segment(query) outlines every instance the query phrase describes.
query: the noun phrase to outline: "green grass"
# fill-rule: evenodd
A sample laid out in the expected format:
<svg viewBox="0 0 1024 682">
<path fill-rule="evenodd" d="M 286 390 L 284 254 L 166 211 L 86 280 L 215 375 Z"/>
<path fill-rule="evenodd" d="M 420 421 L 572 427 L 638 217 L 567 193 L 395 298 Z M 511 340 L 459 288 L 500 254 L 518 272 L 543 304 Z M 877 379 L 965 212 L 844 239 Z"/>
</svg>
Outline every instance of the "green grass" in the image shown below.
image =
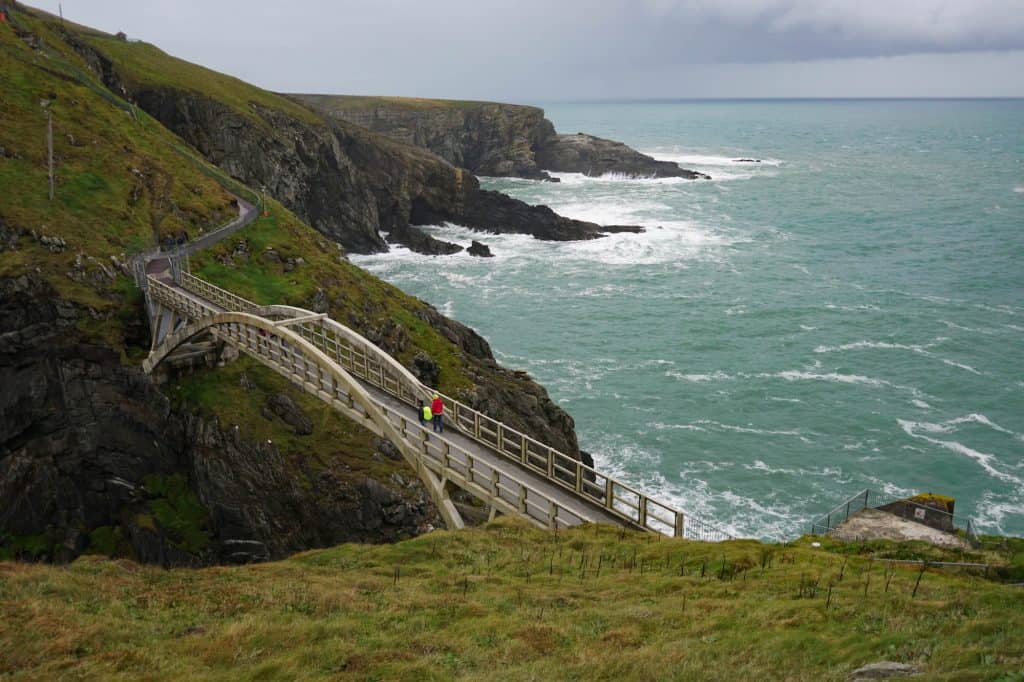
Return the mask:
<svg viewBox="0 0 1024 682">
<path fill-rule="evenodd" d="M 155 525 L 169 536 L 179 549 L 197 555 L 211 543 L 208 531 L 209 519 L 196 494 L 189 486 L 187 478 L 181 474 L 173 474 L 169 476 L 150 475 L 144 478 L 146 492 L 153 497 L 148 503 Z"/>
<path fill-rule="evenodd" d="M 364 334 L 395 323 L 402 325 L 400 335 L 407 339 L 404 349 L 393 349 L 398 360 L 408 365 L 417 351 L 425 350 L 441 367 L 439 388 L 452 396 L 471 387 L 468 364 L 451 342 L 416 314 L 426 308 L 425 303 L 380 280 L 341 258 L 341 251 L 273 200 L 268 200 L 269 215 L 261 218 L 232 238 L 192 258 L 191 265 L 194 274 L 257 303 L 264 304 L 285 304 L 308 308 L 318 289 L 323 289 L 328 296 L 330 316 Z M 300 257 L 306 262 L 290 271 L 264 257 L 268 248 L 278 252 L 282 259 Z M 240 241 L 246 242 L 246 256 L 233 256 Z"/>
<path fill-rule="evenodd" d="M 81 60 L 65 42 L 53 23 L 18 12 L 14 24 L 0 25 L 0 146 L 5 150 L 0 166 L 0 223 L 10 229 L 63 238 L 68 246 L 62 253 L 52 253 L 28 234 L 19 238 L 17 250 L 0 252 L 0 278 L 37 272 L 53 286 L 59 296 L 111 318 L 84 333 L 100 332 L 98 339 L 121 346 L 118 311 L 136 310 L 137 300 L 127 296 L 126 279 L 78 282 L 69 277 L 79 253 L 109 265 L 111 256 L 123 261 L 135 253 L 154 244 L 157 233 L 195 232 L 225 222 L 233 213 L 228 193 L 193 160 L 174 150 L 181 141 L 146 116 L 132 117 L 125 111 L 127 105 L 106 91 L 87 73 Z M 39 100 L 46 99 L 52 115 L 56 180 L 54 201 L 48 199 L 45 114 Z M 13 32 L 15 27 L 33 33 L 43 42 L 41 51 L 33 50 Z M 86 269 L 95 272 L 98 266 L 87 262 Z"/>
<path fill-rule="evenodd" d="M 467 100 L 461 100 L 384 96 L 326 95 L 316 94 L 296 94 L 292 96 L 304 102 L 328 109 L 369 110 L 382 106 L 392 109 L 405 109 L 413 111 L 438 111 L 448 109 L 468 109 L 501 104 L 496 102 Z M 505 106 L 523 106 L 521 105 L 501 105 Z"/>
<path fill-rule="evenodd" d="M 167 391 L 178 409 L 194 412 L 206 418 L 216 417 L 224 428 L 239 427 L 246 437 L 261 442 L 271 441 L 290 464 L 289 468 L 300 478 L 305 471 L 319 472 L 330 469 L 339 479 L 357 481 L 366 476 L 384 481 L 392 472 L 401 471 L 408 477 L 415 476 L 403 462 L 395 462 L 375 456 L 375 436 L 368 430 L 341 415 L 324 403 L 293 386 L 284 378 L 250 358 L 244 356 L 229 365 L 179 378 Z M 279 418 L 267 419 L 261 413 L 269 397 L 278 393 L 286 394 L 303 410 L 313 423 L 313 432 L 308 435 L 299 435 Z M 244 374 L 250 388 L 242 387 Z"/>
<path fill-rule="evenodd" d="M 895 660 L 919 666 L 928 680 L 1019 680 L 1024 662 L 1024 591 L 973 577 L 925 571 L 914 596 L 919 570 L 898 568 L 890 575 L 867 555 L 847 556 L 802 541 L 786 546 L 745 541 L 711 544 L 669 540 L 602 527 L 586 527 L 554 534 L 504 518 L 483 528 L 451 533 L 440 531 L 390 546 L 347 545 L 305 553 L 284 561 L 244 567 L 164 570 L 85 556 L 66 568 L 0 562 L 0 672 L 33 678 L 174 679 L 492 679 L 515 680 L 729 679 L 842 680 L 857 666 L 880 660 Z"/>
<path fill-rule="evenodd" d="M 310 125 L 323 125 L 322 119 L 311 111 L 282 96 L 253 86 L 241 80 L 171 56 L 151 44 L 140 42 L 125 42 L 112 37 L 93 35 L 86 38 L 90 45 L 112 61 L 116 66 L 119 76 L 131 84 L 152 87 L 184 88 L 218 101 L 228 106 L 243 116 L 260 125 L 268 125 L 253 108 L 253 104 L 280 111 Z"/>
</svg>

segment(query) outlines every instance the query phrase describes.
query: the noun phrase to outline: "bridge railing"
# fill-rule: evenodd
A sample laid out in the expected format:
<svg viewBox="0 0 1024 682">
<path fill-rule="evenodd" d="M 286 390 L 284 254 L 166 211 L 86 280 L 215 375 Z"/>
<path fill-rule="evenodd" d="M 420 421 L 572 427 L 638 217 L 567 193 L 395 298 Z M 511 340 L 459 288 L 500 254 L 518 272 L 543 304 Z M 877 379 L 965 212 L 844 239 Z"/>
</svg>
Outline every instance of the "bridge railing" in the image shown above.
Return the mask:
<svg viewBox="0 0 1024 682">
<path fill-rule="evenodd" d="M 260 306 L 230 292 L 207 282 L 200 278 L 196 277 L 189 272 L 182 271 L 181 276 L 181 283 L 183 288 L 202 297 L 226 311 L 253 313 Z"/>
<path fill-rule="evenodd" d="M 729 534 L 696 517 L 654 499 L 637 489 L 605 474 L 444 394 L 448 422 L 464 435 L 533 471 L 541 474 L 551 482 L 600 506 L 630 525 L 672 536 L 709 541 L 730 540 Z M 347 328 L 332 320 L 326 318 L 295 325 L 293 330 L 351 373 L 411 406 L 432 391 L 412 378 L 400 376 L 401 370 L 390 365 L 398 363 L 388 356 L 382 361 L 383 351 L 353 332 L 343 333 Z M 262 307 L 190 274 L 182 273 L 182 287 L 226 310 L 253 312 Z"/>
<path fill-rule="evenodd" d="M 494 467 L 487 460 L 457 445 L 442 435 L 434 434 L 403 411 L 378 402 L 352 386 L 350 381 L 330 359 L 291 329 L 283 329 L 256 315 L 233 312 L 223 313 L 193 299 L 178 289 L 154 278 L 150 283 L 154 297 L 184 313 L 203 312 L 196 320 L 215 320 L 206 326 L 196 325 L 199 331 L 208 331 L 220 340 L 246 353 L 313 395 L 360 420 L 373 417 L 363 402 L 368 398 L 383 419 L 390 423 L 401 437 L 396 444 L 416 468 L 422 467 L 472 493 L 504 512 L 524 515 L 539 526 L 555 529 L 577 525 L 588 520 L 552 496 L 522 478 Z M 169 343 L 183 342 L 196 333 L 197 328 L 181 330 Z M 216 321 L 217 314 L 231 319 Z"/>
</svg>

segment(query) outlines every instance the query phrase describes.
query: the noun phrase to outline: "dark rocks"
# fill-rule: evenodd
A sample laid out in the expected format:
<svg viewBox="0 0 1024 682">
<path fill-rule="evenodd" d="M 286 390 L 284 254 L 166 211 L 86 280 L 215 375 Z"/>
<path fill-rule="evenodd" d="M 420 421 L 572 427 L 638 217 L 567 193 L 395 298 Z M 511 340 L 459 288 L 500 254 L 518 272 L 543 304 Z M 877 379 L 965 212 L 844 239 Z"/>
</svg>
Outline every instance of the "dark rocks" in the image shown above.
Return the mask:
<svg viewBox="0 0 1024 682">
<path fill-rule="evenodd" d="M 381 454 L 392 461 L 401 461 L 403 458 L 401 453 L 397 447 L 388 439 L 377 437 L 374 442 L 375 451 Z"/>
<path fill-rule="evenodd" d="M 290 397 L 284 394 L 278 393 L 268 397 L 266 404 L 270 411 L 291 427 L 297 435 L 308 435 L 313 433 L 313 424 L 308 416 Z"/>
<path fill-rule="evenodd" d="M 427 255 L 450 255 L 462 251 L 463 247 L 456 244 L 437 239 L 420 229 L 410 226 L 392 231 L 389 236 L 390 242 L 401 244 L 416 252 Z"/>
<path fill-rule="evenodd" d="M 369 98 L 322 95 L 290 95 L 294 99 L 335 119 L 347 121 L 402 142 L 430 150 L 455 166 L 468 169 L 481 176 L 507 176 L 551 180 L 538 166 L 534 157 L 534 149 L 554 133 L 554 127 L 544 116 L 543 110 L 536 107 L 485 102 L 453 104 L 442 100 L 406 100 L 390 98 L 368 102 Z"/>
<path fill-rule="evenodd" d="M 736 163 L 762 163 L 762 159 L 746 158 L 740 158 L 731 160 Z"/>
<path fill-rule="evenodd" d="M 540 239 L 557 241 L 580 240 L 599 238 L 609 231 L 643 232 L 644 228 L 633 226 L 601 226 L 593 223 L 566 218 L 557 214 L 546 206 L 531 206 L 498 192 L 480 189 L 466 194 L 461 215 L 453 219 L 465 226 L 488 232 L 528 234 Z"/>
<path fill-rule="evenodd" d="M 423 383 L 432 387 L 437 387 L 440 373 L 440 368 L 427 352 L 421 350 L 415 354 L 412 360 L 412 373 Z"/>
<path fill-rule="evenodd" d="M 577 172 L 595 176 L 612 173 L 635 177 L 674 177 L 706 179 L 708 175 L 682 169 L 675 163 L 656 160 L 621 143 L 583 134 L 559 135 L 539 107 L 483 102 L 453 102 L 442 100 L 403 100 L 399 98 L 375 98 L 320 95 L 290 95 L 296 100 L 332 118 L 351 122 L 405 143 L 428 149 L 454 165 L 482 176 L 506 176 L 555 181 L 546 171 Z"/>
<path fill-rule="evenodd" d="M 323 288 L 318 288 L 314 295 L 307 305 L 306 307 L 310 310 L 316 313 L 329 313 L 329 301 L 326 293 Z"/>
<path fill-rule="evenodd" d="M 493 257 L 493 254 L 487 245 L 473 239 L 470 246 L 467 250 L 468 254 L 478 257 Z"/>
<path fill-rule="evenodd" d="M 621 143 L 581 133 L 573 135 L 556 135 L 548 139 L 536 152 L 537 164 L 546 170 L 560 172 L 576 172 L 591 176 L 600 176 L 606 174 L 619 174 L 629 177 L 676 177 L 692 179 L 711 179 L 706 174 L 680 168 L 676 163 L 656 160 L 649 156 L 640 153 Z"/>
<path fill-rule="evenodd" d="M 41 279 L 0 279 L 0 505 L 0 555 L 67 562 L 85 550 L 114 554 L 169 566 L 258 561 L 314 547 L 350 542 L 382 542 L 408 537 L 441 523 L 425 491 L 413 475 L 396 488 L 389 479 L 375 484 L 346 474 L 344 456 L 310 467 L 303 452 L 285 453 L 272 443 L 253 441 L 234 427 L 174 410 L 150 378 L 134 368 L 122 366 L 119 351 L 75 342 L 76 323 L 89 313 L 63 301 Z M 292 398 L 272 396 L 267 402 L 304 428 Z M 259 390 L 248 377 L 239 379 L 248 390 Z"/>
</svg>

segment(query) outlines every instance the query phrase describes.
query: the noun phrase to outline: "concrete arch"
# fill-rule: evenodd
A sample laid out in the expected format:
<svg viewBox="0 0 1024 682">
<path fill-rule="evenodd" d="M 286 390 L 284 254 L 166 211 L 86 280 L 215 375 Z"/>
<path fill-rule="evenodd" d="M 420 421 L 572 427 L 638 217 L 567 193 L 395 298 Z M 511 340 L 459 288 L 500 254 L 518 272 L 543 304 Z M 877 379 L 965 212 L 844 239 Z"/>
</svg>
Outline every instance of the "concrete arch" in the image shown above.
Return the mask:
<svg viewBox="0 0 1024 682">
<path fill-rule="evenodd" d="M 464 523 L 441 482 L 425 467 L 415 451 L 416 446 L 398 429 L 359 381 L 312 344 L 292 330 L 257 315 L 237 312 L 222 312 L 197 319 L 165 338 L 164 342 L 143 362 L 143 370 L 151 373 L 172 352 L 182 344 L 197 336 L 208 332 L 247 353 L 300 384 L 305 389 L 334 406 L 341 407 L 338 392 L 339 387 L 348 397 L 351 403 L 358 404 L 379 433 L 396 445 L 424 483 L 449 529 L 463 528 Z M 278 347 L 277 355 L 281 356 L 285 349 L 300 356 L 305 363 L 301 377 L 295 376 L 294 363 L 285 364 L 270 351 L 275 343 Z M 311 382 L 307 370 L 310 364 L 316 368 L 316 382 Z"/>
</svg>

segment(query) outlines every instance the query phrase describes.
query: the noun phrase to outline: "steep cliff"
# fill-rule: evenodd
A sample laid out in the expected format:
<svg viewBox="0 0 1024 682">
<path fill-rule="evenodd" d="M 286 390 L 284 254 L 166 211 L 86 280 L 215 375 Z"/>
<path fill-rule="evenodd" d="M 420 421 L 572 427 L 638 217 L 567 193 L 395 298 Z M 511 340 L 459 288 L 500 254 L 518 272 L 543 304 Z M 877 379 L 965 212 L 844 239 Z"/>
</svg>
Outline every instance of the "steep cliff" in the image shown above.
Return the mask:
<svg viewBox="0 0 1024 682">
<path fill-rule="evenodd" d="M 0 382 L 4 387 L 0 406 L 0 554 L 66 561 L 85 551 L 119 554 L 165 565 L 197 565 L 220 561 L 246 561 L 276 557 L 313 546 L 324 546 L 347 541 L 377 541 L 411 537 L 431 524 L 440 525 L 436 513 L 414 474 L 381 483 L 365 472 L 352 473 L 352 457 L 309 461 L 298 448 L 281 448 L 243 433 L 238 427 L 173 405 L 140 369 L 123 365 L 116 350 L 76 337 L 75 328 L 90 311 L 63 301 L 38 277 L 0 280 Z M 269 392 L 249 378 L 245 390 L 294 405 L 302 398 L 284 384 Z"/>
<path fill-rule="evenodd" d="M 112 71 L 112 63 L 85 62 L 80 51 L 85 36 L 108 39 L 18 8 L 0 29 L 0 185 L 0 480 L 0 556 L 65 560 L 84 552 L 107 553 L 170 565 L 254 560 L 348 540 L 386 541 L 414 534 L 438 521 L 414 474 L 388 444 L 256 364 L 237 359 L 219 367 L 199 366 L 158 386 L 137 367 L 150 346 L 140 296 L 127 273 L 130 256 L 166 237 L 193 237 L 237 213 L 228 191 L 249 191 L 202 159 L 153 118 L 106 90 L 90 70 Z M 271 199 L 267 215 L 191 263 L 204 277 L 257 301 L 299 305 L 331 313 L 392 353 L 425 381 L 567 452 L 579 453 L 571 419 L 530 379 L 496 365 L 487 342 L 475 332 L 345 261 L 344 252 Z M 190 108 L 214 118 L 193 130 L 213 148 L 234 143 L 217 125 L 255 127 L 261 103 L 302 139 L 296 152 L 330 142 L 329 126 L 304 131 L 298 123 L 317 119 L 297 106 L 283 114 L 254 91 L 250 118 L 241 117 L 228 88 L 219 109 Z M 48 198 L 45 147 L 39 144 L 41 94 L 54 120 L 55 195 Z M 454 184 L 463 175 L 427 152 L 412 150 L 425 160 L 420 172 L 403 167 L 406 181 L 422 172 L 425 196 L 438 187 L 428 175 L 437 169 Z M 360 164 L 387 163 L 393 141 L 374 148 L 370 134 L 347 143 Z M 371 191 L 362 208 L 387 213 Z M 305 164 L 281 152 L 280 164 Z M 270 137 L 264 127 L 241 138 Z M 372 171 L 384 177 L 390 170 L 383 164 Z M 288 141 L 274 138 L 267 150 Z"/>
<path fill-rule="evenodd" d="M 690 179 L 708 179 L 708 175 L 680 168 L 676 163 L 656 160 L 621 143 L 585 134 L 558 134 L 540 107 L 472 101 L 306 94 L 293 94 L 290 98 L 321 112 L 332 119 L 348 121 L 400 141 L 430 150 L 455 165 L 482 176 L 508 176 L 535 179 L 552 179 L 548 172 L 574 172 L 592 176 L 613 173 L 637 177 L 680 177 Z"/>
<path fill-rule="evenodd" d="M 296 94 L 290 97 L 326 114 L 331 118 L 350 122 L 408 144 L 428 149 L 454 165 L 484 176 L 511 176 L 540 179 L 549 177 L 537 166 L 534 156 L 536 150 L 555 134 L 553 125 L 544 117 L 544 111 L 537 107 L 486 102 L 451 101 L 423 99 Z"/>
<path fill-rule="evenodd" d="M 419 216 L 430 215 L 433 222 L 449 221 L 486 231 L 511 231 L 506 215 L 517 216 L 515 224 L 529 224 L 529 233 L 543 239 L 566 239 L 571 232 L 591 239 L 604 233 L 599 225 L 564 218 L 502 195 L 480 191 L 476 178 L 426 150 L 399 142 L 346 121 L 325 117 L 290 100 L 231 78 L 170 57 L 151 45 L 124 42 L 102 36 L 69 34 L 67 38 L 107 87 L 133 101 L 217 165 L 252 187 L 261 187 L 318 230 L 351 251 L 363 253 L 386 251 L 384 236 L 430 254 L 457 251 L 413 229 Z M 501 203 L 501 211 L 485 210 L 492 203 Z"/>
</svg>

